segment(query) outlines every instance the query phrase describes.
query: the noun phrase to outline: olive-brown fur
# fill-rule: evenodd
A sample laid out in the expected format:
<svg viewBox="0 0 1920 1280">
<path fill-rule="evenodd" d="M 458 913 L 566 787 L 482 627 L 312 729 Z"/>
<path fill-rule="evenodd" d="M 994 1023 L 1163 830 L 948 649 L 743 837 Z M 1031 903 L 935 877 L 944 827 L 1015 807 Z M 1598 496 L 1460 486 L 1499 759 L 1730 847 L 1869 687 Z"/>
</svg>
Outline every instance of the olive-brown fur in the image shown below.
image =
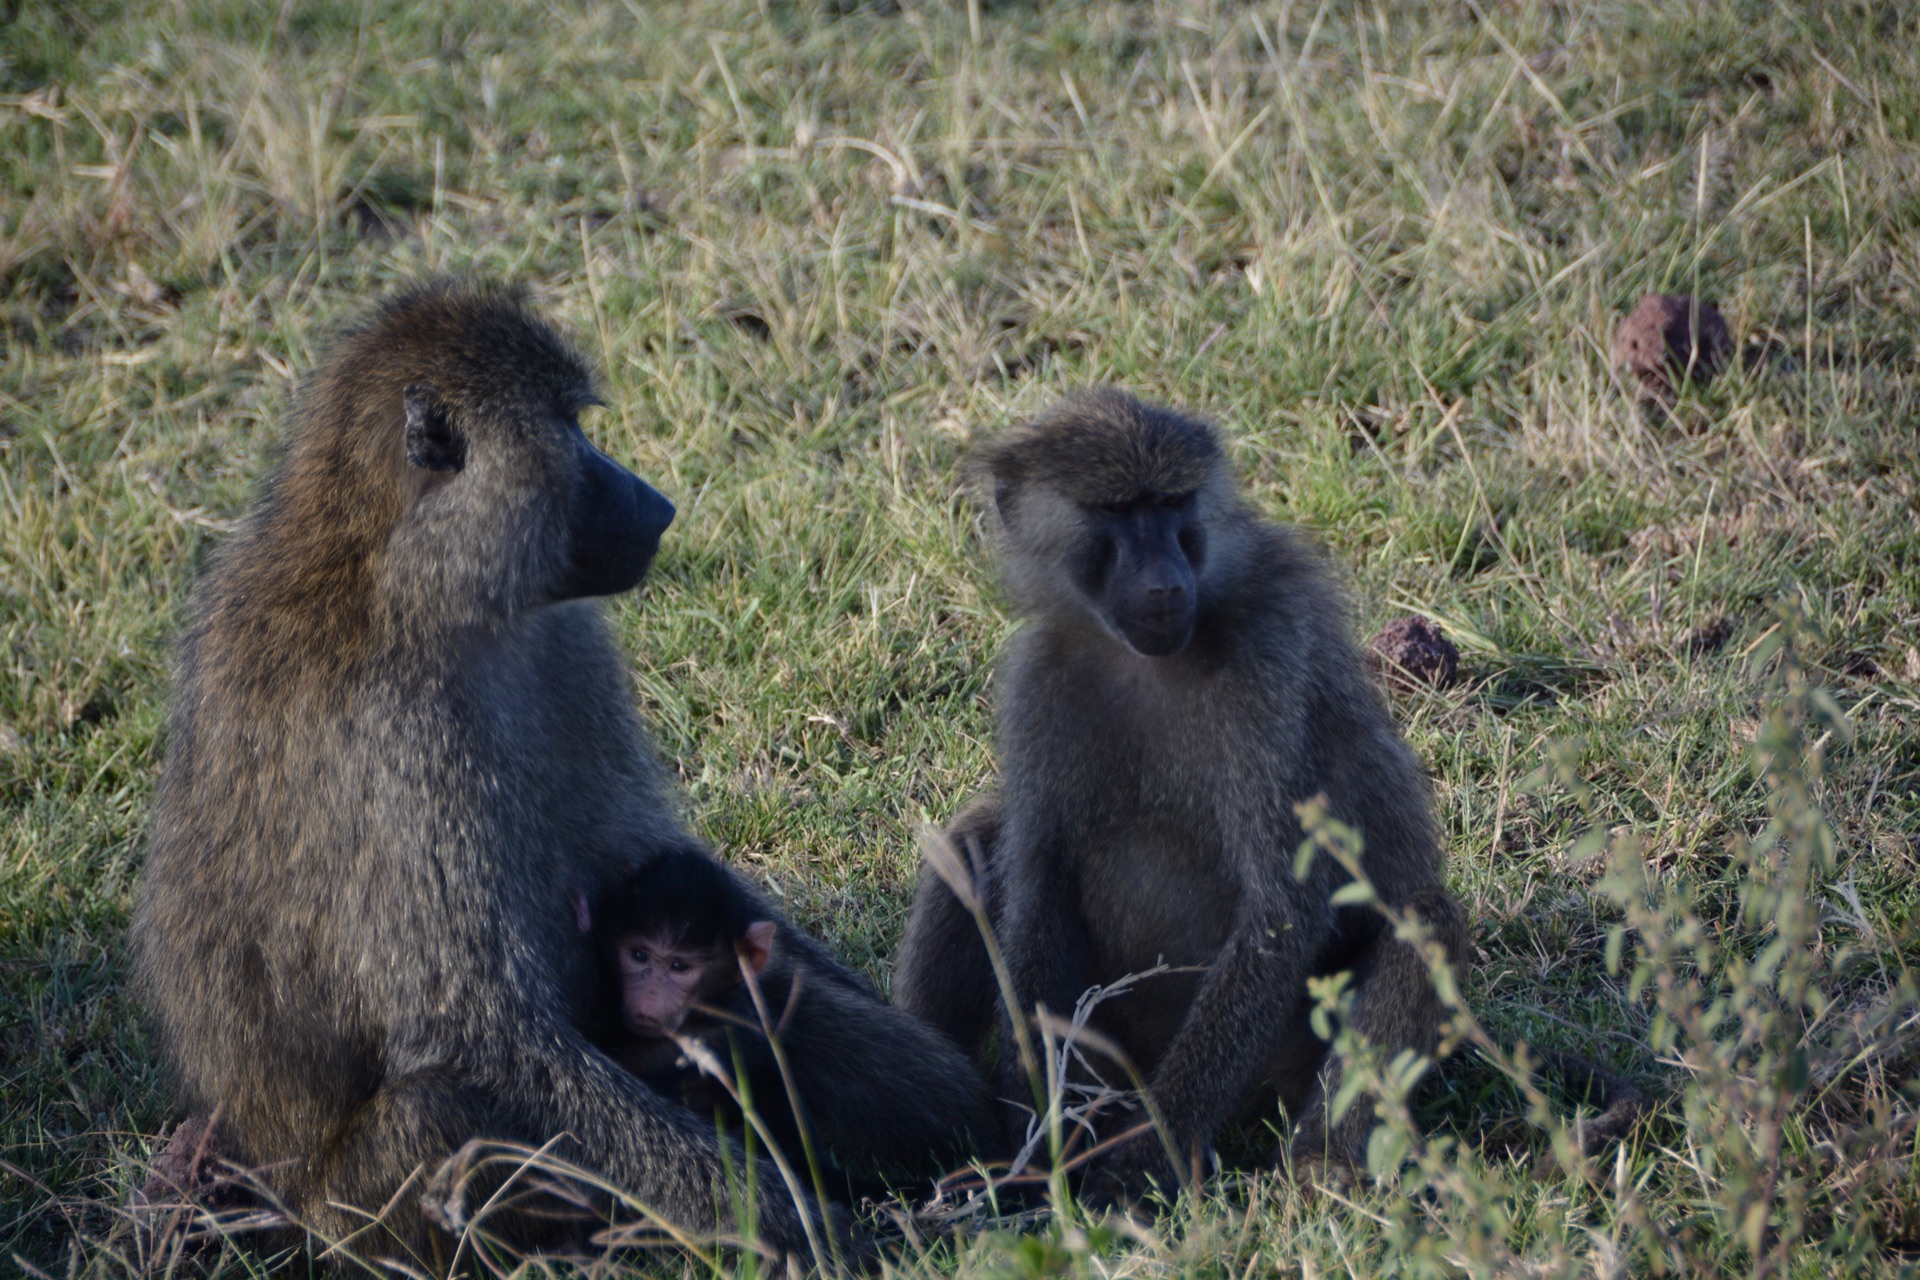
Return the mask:
<svg viewBox="0 0 1920 1280">
<path fill-rule="evenodd" d="M 391 300 L 342 337 L 304 387 L 284 455 L 257 502 L 198 587 L 179 657 L 170 733 L 133 937 L 139 979 L 176 1092 L 192 1114 L 218 1113 L 225 1154 L 262 1169 L 274 1193 L 322 1240 L 356 1236 L 355 1252 L 447 1267 L 449 1243 L 420 1208 L 421 1181 L 470 1138 L 561 1144 L 555 1148 L 690 1229 L 728 1220 L 722 1147 L 711 1125 L 655 1093 L 592 1047 L 583 1032 L 594 970 L 570 902 L 630 874 L 652 851 L 689 842 L 635 712 L 622 661 L 591 595 L 637 582 L 652 546 L 603 547 L 607 529 L 630 532 L 646 502 L 654 542 L 672 507 L 585 443 L 574 416 L 595 398 L 586 365 L 515 293 L 440 282 Z M 789 929 L 789 963 L 870 1025 L 899 1028 L 860 1085 L 965 1102 L 976 1077 L 936 1036 L 890 1010 L 815 944 Z M 757 1225 L 776 1247 L 803 1248 L 802 1211 L 763 1177 Z M 605 551 L 618 562 L 582 579 L 582 564 Z M 616 489 L 622 506 L 610 515 L 591 499 Z"/>
<path fill-rule="evenodd" d="M 955 847 L 984 854 L 984 897 L 1024 1016 L 1038 1005 L 1066 1015 L 1086 988 L 1165 963 L 1195 971 L 1158 976 L 1100 1006 L 1092 1021 L 1139 1066 L 1178 1151 L 1206 1152 L 1226 1124 L 1277 1095 L 1295 1119 L 1294 1155 L 1359 1162 L 1372 1118 L 1364 1104 L 1330 1119 L 1337 1069 L 1309 1025 L 1308 977 L 1348 969 L 1356 978 L 1353 1026 L 1377 1043 L 1432 1052 L 1443 1013 L 1423 962 L 1369 911 L 1329 904 L 1346 873 L 1322 855 L 1302 882 L 1291 871 L 1302 833 L 1294 805 L 1324 793 L 1333 815 L 1365 836 L 1364 868 L 1387 905 L 1416 911 L 1459 964 L 1468 953 L 1464 917 L 1446 889 L 1424 772 L 1399 737 L 1349 635 L 1344 603 L 1320 556 L 1295 531 L 1261 520 L 1243 503 L 1209 427 L 1110 390 L 1075 397 L 976 454 L 998 511 L 1005 575 L 1024 622 L 998 672 L 999 789 L 974 800 L 949 829 Z M 1075 570 L 1101 536 L 1099 505 L 1158 495 L 1192 567 L 1198 609 L 1190 641 L 1169 656 L 1147 656 L 1125 643 Z M 895 1000 L 983 1055 L 1008 1033 L 974 923 L 939 876 L 923 871 L 894 983 Z M 1157 1137 L 1122 1145 L 1103 1165 L 1104 1185 L 1137 1190 L 1144 1175 L 1171 1176 Z M 999 1052 L 1003 1097 L 1030 1098 L 1012 1053 Z"/>
</svg>

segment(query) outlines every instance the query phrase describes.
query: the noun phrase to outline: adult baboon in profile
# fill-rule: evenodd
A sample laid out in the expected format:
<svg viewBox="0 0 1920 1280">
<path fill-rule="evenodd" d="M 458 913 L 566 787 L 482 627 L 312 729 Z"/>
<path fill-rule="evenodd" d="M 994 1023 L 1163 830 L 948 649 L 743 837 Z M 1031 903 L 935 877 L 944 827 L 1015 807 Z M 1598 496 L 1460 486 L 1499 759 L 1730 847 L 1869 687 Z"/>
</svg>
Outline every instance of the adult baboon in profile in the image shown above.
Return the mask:
<svg viewBox="0 0 1920 1280">
<path fill-rule="evenodd" d="M 1000 517 L 1007 584 L 1025 619 L 998 676 L 999 789 L 970 803 L 949 830 L 955 845 L 984 854 L 985 896 L 1023 1017 L 1040 1005 L 1064 1016 L 1086 988 L 1166 964 L 1175 967 L 1100 1005 L 1092 1020 L 1145 1075 L 1152 1101 L 1184 1158 L 1207 1150 L 1225 1124 L 1276 1094 L 1296 1120 L 1291 1150 L 1301 1158 L 1361 1161 L 1372 1115 L 1365 1105 L 1331 1118 L 1337 1066 L 1309 1026 L 1308 977 L 1351 970 L 1353 1026 L 1376 1043 L 1432 1052 L 1443 1014 L 1424 962 L 1368 908 L 1334 908 L 1329 896 L 1349 877 L 1330 856 L 1317 857 L 1304 881 L 1292 874 L 1302 830 L 1294 806 L 1315 796 L 1365 837 L 1363 868 L 1387 906 L 1415 911 L 1460 964 L 1469 950 L 1463 914 L 1447 892 L 1423 771 L 1399 738 L 1349 636 L 1344 605 L 1319 556 L 1293 531 L 1261 520 L 1243 503 L 1209 427 L 1109 389 L 1078 396 L 979 450 L 974 460 Z M 983 1052 L 993 1033 L 998 992 L 973 921 L 932 868 L 923 871 L 894 983 L 895 1002 Z M 1094 1188 L 1124 1193 L 1173 1172 L 1157 1135 L 1117 1144 L 1100 1164 Z M 1001 1021 L 1000 1079 L 1006 1097 L 1030 1097 Z"/>
<path fill-rule="evenodd" d="M 226 1154 L 264 1170 L 271 1188 L 310 1229 L 362 1252 L 445 1268 L 449 1243 L 421 1210 L 418 1181 L 471 1138 L 546 1143 L 689 1229 L 730 1223 L 724 1152 L 712 1125 L 649 1089 L 591 1045 L 582 1030 L 598 983 L 571 901 L 629 875 L 654 852 L 690 845 L 637 719 L 621 663 L 593 597 L 626 591 L 642 580 L 674 508 L 586 440 L 576 415 L 596 401 L 586 365 L 514 293 L 441 282 L 392 300 L 343 338 L 305 387 L 284 459 L 198 591 L 180 657 L 171 731 L 133 938 L 140 978 L 177 1091 L 194 1112 L 217 1111 Z M 865 1115 L 905 1095 L 961 1133 L 978 1078 L 938 1036 L 888 1008 L 817 945 L 786 925 L 788 971 L 839 997 L 815 1003 L 866 1055 L 817 1104 Z M 762 1176 L 756 1224 L 773 1246 L 803 1248 L 805 1207 Z M 537 1240 L 543 1227 L 530 1217 L 505 1230 Z"/>
</svg>

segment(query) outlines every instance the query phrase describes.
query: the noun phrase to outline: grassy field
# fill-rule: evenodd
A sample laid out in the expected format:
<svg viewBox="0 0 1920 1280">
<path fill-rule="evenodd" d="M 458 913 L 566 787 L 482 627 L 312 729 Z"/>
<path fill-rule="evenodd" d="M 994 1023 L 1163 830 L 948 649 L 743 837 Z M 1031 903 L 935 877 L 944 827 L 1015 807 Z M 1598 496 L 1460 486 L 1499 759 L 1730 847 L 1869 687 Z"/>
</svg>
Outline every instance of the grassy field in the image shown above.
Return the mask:
<svg viewBox="0 0 1920 1280">
<path fill-rule="evenodd" d="M 440 4 L 32 1 L 0 8 L 0 1222 L 0 1271 L 123 1276 L 148 1266 L 122 1215 L 170 1109 L 125 981 L 124 936 L 163 732 L 169 650 L 195 570 L 244 506 L 327 333 L 381 293 L 437 270 L 523 281 L 601 367 L 607 403 L 588 430 L 681 507 L 651 582 L 614 608 L 637 691 L 701 832 L 882 983 L 903 922 L 918 823 L 945 818 L 991 774 L 991 662 L 1011 628 L 957 463 L 966 443 L 1091 382 L 1112 382 L 1218 420 L 1262 511 L 1311 529 L 1351 585 L 1360 627 L 1413 611 L 1440 621 L 1464 651 L 1462 684 L 1395 700 L 1405 732 L 1434 775 L 1455 888 L 1472 910 L 1480 957 L 1465 989 L 1488 1046 L 1543 1045 L 1604 1057 L 1659 1095 L 1657 1114 L 1591 1168 L 1571 1159 L 1487 1051 L 1463 1047 L 1412 1111 L 1430 1146 L 1383 1145 L 1380 1185 L 1306 1196 L 1274 1176 L 1229 1175 L 1149 1228 L 1085 1232 L 1068 1211 L 1023 1243 L 992 1230 L 934 1247 L 908 1269 L 988 1275 L 1897 1274 L 1920 1258 L 1915 953 L 1920 874 L 1920 497 L 1915 314 L 1920 286 L 1920 20 L 1891 4 L 1663 0 L 1203 3 Z M 1648 290 L 1717 299 L 1743 359 L 1668 415 L 1636 409 L 1606 368 L 1611 327 Z"/>
</svg>

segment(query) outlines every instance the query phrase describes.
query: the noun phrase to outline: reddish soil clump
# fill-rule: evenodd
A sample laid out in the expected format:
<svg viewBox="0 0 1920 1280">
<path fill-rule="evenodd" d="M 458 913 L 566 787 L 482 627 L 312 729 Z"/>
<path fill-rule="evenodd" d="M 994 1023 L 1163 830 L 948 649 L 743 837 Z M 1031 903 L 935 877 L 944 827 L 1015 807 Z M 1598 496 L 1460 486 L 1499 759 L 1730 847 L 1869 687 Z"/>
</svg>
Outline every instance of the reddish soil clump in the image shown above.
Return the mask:
<svg viewBox="0 0 1920 1280">
<path fill-rule="evenodd" d="M 1732 350 L 1732 335 L 1724 318 L 1713 304 L 1687 296 L 1650 294 L 1643 297 L 1617 329 L 1612 347 L 1612 365 L 1626 383 L 1644 398 L 1670 405 L 1681 382 L 1689 377 L 1695 386 L 1705 386 L 1725 365 Z"/>
<path fill-rule="evenodd" d="M 1370 668 L 1380 675 L 1389 688 L 1408 689 L 1423 687 L 1446 688 L 1458 680 L 1459 655 L 1457 649 L 1434 623 L 1420 616 L 1408 615 L 1389 622 L 1367 642 L 1366 660 Z"/>
<path fill-rule="evenodd" d="M 179 1124 L 153 1162 L 148 1179 L 138 1192 L 138 1201 L 151 1206 L 181 1206 L 196 1202 L 209 1208 L 226 1208 L 243 1202 L 244 1197 L 218 1147 L 213 1123 L 201 1117 L 190 1117 Z"/>
</svg>

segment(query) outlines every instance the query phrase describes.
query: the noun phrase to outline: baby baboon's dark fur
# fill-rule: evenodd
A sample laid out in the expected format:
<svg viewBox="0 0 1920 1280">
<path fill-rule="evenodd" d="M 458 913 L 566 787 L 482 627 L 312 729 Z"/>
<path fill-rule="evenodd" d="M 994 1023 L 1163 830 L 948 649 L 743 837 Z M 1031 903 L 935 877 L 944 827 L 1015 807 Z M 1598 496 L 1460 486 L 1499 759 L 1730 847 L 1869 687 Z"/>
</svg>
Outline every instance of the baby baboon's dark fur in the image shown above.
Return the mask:
<svg viewBox="0 0 1920 1280">
<path fill-rule="evenodd" d="M 990 1136 L 994 1126 L 983 1083 L 938 1032 L 889 1008 L 878 1017 L 871 989 L 815 980 L 816 971 L 784 961 L 798 933 L 788 924 L 775 930 L 771 962 L 757 985 L 792 1072 L 795 1097 L 790 1097 L 756 1006 L 734 966 L 733 949 L 753 922 L 776 919 L 763 899 L 702 850 L 696 858 L 683 851 L 650 859 L 631 879 L 613 886 L 596 901 L 591 918 L 595 949 L 606 966 L 599 1016 L 588 1024 L 597 1043 L 667 1096 L 679 1099 L 702 1115 L 725 1114 L 734 1133 L 744 1133 L 743 1120 L 724 1089 L 692 1064 L 677 1066 L 671 1044 L 663 1062 L 649 1052 L 645 1066 L 629 1056 L 638 1046 L 620 1020 L 620 977 L 612 949 L 625 937 L 725 951 L 733 983 L 700 999 L 717 1007 L 689 1019 L 681 1035 L 704 1041 L 724 1066 L 738 1068 L 775 1143 L 798 1165 L 803 1157 L 797 1102 L 818 1162 L 837 1171 L 834 1184 L 881 1192 L 887 1180 L 932 1175 L 965 1155 L 968 1143 Z"/>
<path fill-rule="evenodd" d="M 266 1170 L 273 1189 L 309 1228 L 361 1251 L 445 1267 L 447 1242 L 420 1211 L 419 1180 L 475 1136 L 539 1144 L 566 1134 L 558 1153 L 607 1176 L 672 1221 L 703 1229 L 728 1220 L 722 1149 L 711 1126 L 654 1093 L 591 1046 L 581 1030 L 596 983 L 571 900 L 628 875 L 653 850 L 690 843 L 634 711 L 620 656 L 591 597 L 627 590 L 642 578 L 672 506 L 585 441 L 575 415 L 595 398 L 585 364 L 512 293 L 438 283 L 392 300 L 343 338 L 305 388 L 283 461 L 198 591 L 180 654 L 172 727 L 133 938 L 141 984 L 181 1099 L 198 1114 L 217 1110 L 228 1155 Z M 957 1133 L 978 1090 L 977 1075 L 933 1033 L 891 1010 L 817 945 L 787 926 L 788 960 L 819 991 L 837 1065 L 850 1038 L 867 1045 L 818 1105 L 822 1113 L 932 1110 Z M 757 1225 L 772 1244 L 803 1248 L 802 1211 L 763 1176 Z"/>
<path fill-rule="evenodd" d="M 1198 971 L 1161 975 L 1100 1006 L 1092 1021 L 1141 1068 L 1178 1151 L 1205 1151 L 1225 1124 L 1276 1093 L 1296 1119 L 1294 1155 L 1359 1162 L 1372 1118 L 1364 1105 L 1330 1119 L 1336 1067 L 1309 1026 L 1308 976 L 1351 969 L 1355 982 L 1352 1024 L 1374 1042 L 1432 1052 L 1443 1013 L 1423 962 L 1370 911 L 1329 905 L 1346 873 L 1322 855 L 1302 882 L 1291 872 L 1302 833 L 1293 806 L 1324 793 L 1333 815 L 1364 834 L 1364 867 L 1387 905 L 1416 912 L 1460 965 L 1469 951 L 1463 914 L 1447 892 L 1425 776 L 1397 734 L 1349 636 L 1344 605 L 1320 558 L 1294 531 L 1259 520 L 1241 500 L 1210 428 L 1111 390 L 1076 397 L 975 455 L 1001 518 L 1006 579 L 1026 621 L 999 673 L 1000 788 L 968 805 L 949 832 L 956 849 L 984 852 L 985 894 L 1023 1014 L 1040 1004 L 1064 1016 L 1086 988 L 1165 963 Z M 940 877 L 924 871 L 895 977 L 895 1002 L 984 1053 L 996 1020 L 997 991 L 973 922 Z M 1159 1139 L 1148 1136 L 1116 1148 L 1099 1184 L 1133 1190 L 1144 1174 L 1171 1175 Z M 1031 1097 L 1005 1047 L 999 1062 L 1006 1096 Z"/>
<path fill-rule="evenodd" d="M 595 955 L 604 970 L 599 1016 L 588 1023 L 593 1042 L 663 1095 L 677 1099 L 700 1115 L 723 1114 L 734 1133 L 744 1133 L 742 1115 L 729 1090 L 682 1051 L 686 1040 L 701 1044 L 751 1092 L 756 1111 L 783 1150 L 800 1160 L 799 1123 L 746 977 L 759 981 L 754 931 L 769 924 L 759 913 L 760 902 L 743 894 L 721 864 L 700 850 L 687 849 L 654 856 L 631 878 L 604 891 L 592 904 L 590 927 Z M 759 986 L 762 1005 L 775 1020 L 798 1008 L 799 993 L 788 986 L 779 990 Z M 659 1002 L 684 992 L 686 1005 L 670 1008 Z M 650 993 L 655 1001 L 653 1010 L 635 1006 Z M 676 1026 L 664 1023 L 678 1009 L 682 1019 Z"/>
</svg>

